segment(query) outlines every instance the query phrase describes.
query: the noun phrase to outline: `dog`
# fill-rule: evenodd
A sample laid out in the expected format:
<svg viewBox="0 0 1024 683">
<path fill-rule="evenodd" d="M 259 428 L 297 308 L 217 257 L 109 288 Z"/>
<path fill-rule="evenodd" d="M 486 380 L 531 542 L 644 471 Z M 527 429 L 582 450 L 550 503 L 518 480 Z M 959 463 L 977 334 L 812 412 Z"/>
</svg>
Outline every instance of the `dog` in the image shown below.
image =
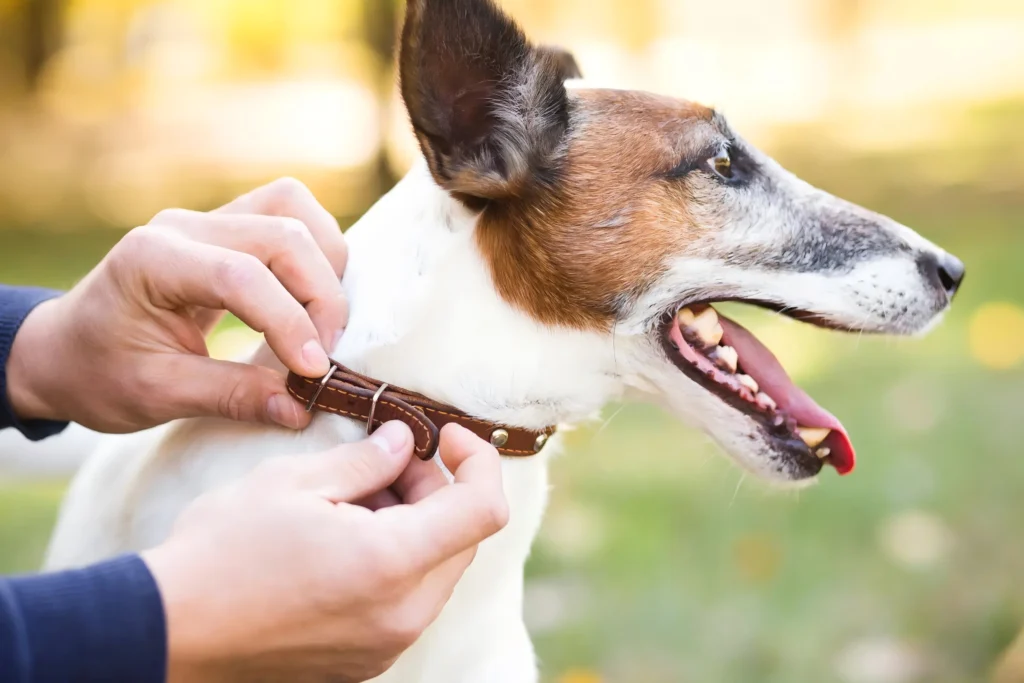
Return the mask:
<svg viewBox="0 0 1024 683">
<path fill-rule="evenodd" d="M 769 351 L 747 330 L 716 312 L 715 302 L 742 301 L 836 330 L 907 335 L 923 333 L 942 318 L 963 278 L 963 263 L 903 225 L 828 194 L 796 178 L 733 131 L 722 114 L 699 104 L 641 92 L 566 87 L 577 75 L 573 58 L 558 49 L 535 46 L 491 0 L 408 0 L 400 54 L 401 91 L 424 158 L 347 233 L 351 258 L 343 280 L 352 318 L 332 356 L 360 373 L 403 386 L 486 420 L 531 430 L 589 420 L 610 400 L 630 399 L 656 402 L 708 433 L 741 467 L 776 483 L 807 484 L 828 464 L 845 474 L 854 466 L 854 450 L 841 422 L 794 385 Z M 112 437 L 86 462 L 70 489 L 48 555 L 48 568 L 72 567 L 160 543 L 181 510 L 200 493 L 237 479 L 266 457 L 322 450 L 364 437 L 364 423 L 320 413 L 303 433 L 209 419 L 186 420 L 133 436 Z M 523 567 L 546 507 L 548 459 L 560 449 L 557 433 L 534 457 L 504 459 L 503 476 L 511 513 L 509 526 L 484 544 L 440 617 L 380 681 L 387 683 L 531 683 L 539 678 L 533 650 L 522 616 Z M 280 367 L 264 346 L 251 362 Z"/>
</svg>

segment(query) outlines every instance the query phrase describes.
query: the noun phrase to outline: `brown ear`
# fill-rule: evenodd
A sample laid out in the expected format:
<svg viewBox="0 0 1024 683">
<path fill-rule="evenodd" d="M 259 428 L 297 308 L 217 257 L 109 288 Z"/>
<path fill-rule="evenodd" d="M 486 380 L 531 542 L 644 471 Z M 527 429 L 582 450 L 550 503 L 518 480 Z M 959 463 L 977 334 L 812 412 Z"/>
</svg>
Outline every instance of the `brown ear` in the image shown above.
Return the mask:
<svg viewBox="0 0 1024 683">
<path fill-rule="evenodd" d="M 566 62 L 558 53 L 533 47 L 519 27 L 489 0 L 408 0 L 400 57 L 401 90 L 419 142 L 437 184 L 459 195 L 483 201 L 524 195 L 536 184 L 549 180 L 556 168 L 569 123 L 569 104 L 564 85 Z"/>
<path fill-rule="evenodd" d="M 560 76 L 563 80 L 583 78 L 583 74 L 574 55 L 566 49 L 556 46 L 542 46 L 538 49 L 543 53 L 549 55 L 554 59 L 559 69 Z"/>
</svg>

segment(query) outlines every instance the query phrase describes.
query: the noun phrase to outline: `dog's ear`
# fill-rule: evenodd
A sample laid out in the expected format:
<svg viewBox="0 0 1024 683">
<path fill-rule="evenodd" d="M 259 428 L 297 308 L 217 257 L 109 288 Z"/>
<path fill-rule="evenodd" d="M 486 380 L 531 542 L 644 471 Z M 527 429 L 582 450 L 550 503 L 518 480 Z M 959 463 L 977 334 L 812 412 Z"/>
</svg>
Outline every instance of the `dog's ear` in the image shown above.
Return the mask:
<svg viewBox="0 0 1024 683">
<path fill-rule="evenodd" d="M 527 194 L 535 184 L 546 182 L 556 168 L 569 124 L 569 103 L 563 82 L 576 63 L 567 52 L 536 48 L 527 40 L 521 29 L 489 0 L 408 0 L 400 57 L 401 90 L 416 135 L 436 182 L 467 201 L 494 200 Z"/>
<path fill-rule="evenodd" d="M 574 55 L 566 49 L 556 46 L 541 46 L 539 49 L 541 53 L 548 55 L 554 59 L 559 71 L 560 76 L 563 80 L 583 78 L 583 74 Z"/>
</svg>

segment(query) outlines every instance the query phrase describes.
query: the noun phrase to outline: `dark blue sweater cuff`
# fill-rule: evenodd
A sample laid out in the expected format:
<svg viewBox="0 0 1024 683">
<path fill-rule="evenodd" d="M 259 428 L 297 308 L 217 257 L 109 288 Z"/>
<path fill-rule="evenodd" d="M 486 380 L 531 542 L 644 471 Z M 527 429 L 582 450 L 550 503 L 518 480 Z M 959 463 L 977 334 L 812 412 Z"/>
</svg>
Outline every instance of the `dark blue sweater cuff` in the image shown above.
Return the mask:
<svg viewBox="0 0 1024 683">
<path fill-rule="evenodd" d="M 19 288 L 0 285 L 0 429 L 14 427 L 31 440 L 39 440 L 60 433 L 68 423 L 37 420 L 19 420 L 15 415 L 9 401 L 7 382 L 7 364 L 15 336 L 29 313 L 42 302 L 58 296 L 60 292 L 36 288 Z"/>
<path fill-rule="evenodd" d="M 167 638 L 163 605 L 156 582 L 140 557 L 132 554 L 83 569 L 0 581 L 0 680 L 13 683 L 103 682 L 162 683 L 166 680 Z"/>
</svg>

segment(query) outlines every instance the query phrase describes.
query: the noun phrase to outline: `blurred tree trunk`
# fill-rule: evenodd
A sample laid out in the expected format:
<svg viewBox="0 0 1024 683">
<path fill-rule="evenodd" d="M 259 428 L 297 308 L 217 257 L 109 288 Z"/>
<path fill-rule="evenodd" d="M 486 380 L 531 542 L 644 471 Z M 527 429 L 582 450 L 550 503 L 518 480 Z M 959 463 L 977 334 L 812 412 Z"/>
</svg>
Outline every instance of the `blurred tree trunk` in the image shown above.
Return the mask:
<svg viewBox="0 0 1024 683">
<path fill-rule="evenodd" d="M 385 105 L 389 102 L 391 96 L 394 76 L 391 67 L 397 51 L 397 45 L 399 21 L 398 12 L 399 6 L 404 7 L 404 3 L 399 0 L 360 0 L 365 21 L 366 42 L 383 67 L 378 75 L 376 84 L 378 101 Z M 388 161 L 383 138 L 376 162 L 377 186 L 381 194 L 386 193 L 397 183 L 398 178 Z M 387 108 L 382 107 L 382 129 L 385 138 L 389 129 Z"/>
<path fill-rule="evenodd" d="M 26 88 L 31 93 L 35 93 L 39 86 L 41 77 L 49 60 L 60 50 L 62 38 L 62 17 L 65 7 L 65 0 L 26 0 L 24 7 L 22 58 Z"/>
</svg>

